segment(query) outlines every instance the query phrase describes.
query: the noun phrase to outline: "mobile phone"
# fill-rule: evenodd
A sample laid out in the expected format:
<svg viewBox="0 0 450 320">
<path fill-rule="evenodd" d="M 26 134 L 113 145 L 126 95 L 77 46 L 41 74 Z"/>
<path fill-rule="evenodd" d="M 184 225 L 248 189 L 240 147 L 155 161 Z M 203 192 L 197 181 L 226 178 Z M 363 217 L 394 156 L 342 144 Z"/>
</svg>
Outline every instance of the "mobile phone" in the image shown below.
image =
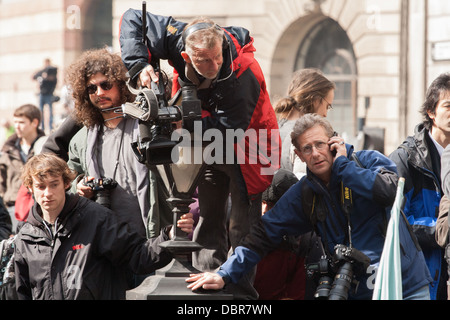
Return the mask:
<svg viewBox="0 0 450 320">
<path fill-rule="evenodd" d="M 335 150 L 331 150 L 331 144 L 329 147 L 331 152 L 334 158 L 335 156 L 336 158 L 337 151 Z"/>
<path fill-rule="evenodd" d="M 331 145 L 329 145 L 330 150 L 334 158 L 335 157 L 336 157 L 337 152 L 336 150 L 332 150 L 331 147 Z M 333 137 L 338 136 L 338 134 L 335 130 L 333 136 Z"/>
</svg>

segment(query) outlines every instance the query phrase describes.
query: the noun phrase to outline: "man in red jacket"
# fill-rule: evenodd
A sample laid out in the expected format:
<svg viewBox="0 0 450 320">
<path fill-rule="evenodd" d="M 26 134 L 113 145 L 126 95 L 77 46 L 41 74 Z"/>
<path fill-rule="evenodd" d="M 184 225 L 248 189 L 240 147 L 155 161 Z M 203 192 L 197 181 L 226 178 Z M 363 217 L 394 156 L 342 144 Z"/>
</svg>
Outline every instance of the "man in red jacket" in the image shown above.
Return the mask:
<svg viewBox="0 0 450 320">
<path fill-rule="evenodd" d="M 231 27 L 221 28 L 209 19 L 199 18 L 188 24 L 171 18 L 147 13 L 146 44 L 142 42 L 142 11 L 129 9 L 123 16 L 121 22 L 120 39 L 122 58 L 133 81 L 139 85 L 150 87 L 151 81 L 157 82 L 158 78 L 151 63 L 160 59 L 167 59 L 174 68 L 175 89 L 187 83 L 196 85 L 198 96 L 202 105 L 202 130 L 206 132 L 211 129 L 219 130 L 223 138 L 223 160 L 208 164 L 206 171 L 198 186 L 200 217 L 199 223 L 195 230 L 193 240 L 202 245 L 203 249 L 193 255 L 193 265 L 201 270 L 215 270 L 226 260 L 228 248 L 228 235 L 232 248 L 235 248 L 241 239 L 249 232 L 250 226 L 258 221 L 261 215 L 261 194 L 270 184 L 275 170 L 279 168 L 280 142 L 277 121 L 268 94 L 264 77 L 258 63 L 254 58 L 253 40 L 246 29 L 239 27 Z M 236 298 L 257 298 L 257 293 L 251 285 L 254 272 L 251 272 L 239 285 L 232 289 Z M 232 204 L 229 218 L 227 214 L 227 202 L 230 192 Z M 234 150 L 233 155 L 229 154 L 228 150 Z M 216 149 L 215 159 L 219 158 Z"/>
</svg>

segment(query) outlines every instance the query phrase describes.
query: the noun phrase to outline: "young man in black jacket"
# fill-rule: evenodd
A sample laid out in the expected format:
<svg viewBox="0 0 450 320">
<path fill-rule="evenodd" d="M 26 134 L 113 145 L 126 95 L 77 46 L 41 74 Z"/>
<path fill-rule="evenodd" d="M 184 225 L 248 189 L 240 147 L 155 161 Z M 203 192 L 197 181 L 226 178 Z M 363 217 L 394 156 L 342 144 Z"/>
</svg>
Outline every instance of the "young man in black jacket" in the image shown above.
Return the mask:
<svg viewBox="0 0 450 320">
<path fill-rule="evenodd" d="M 157 238 L 147 239 L 136 232 L 123 217 L 101 205 L 75 194 L 65 193 L 74 177 L 66 162 L 55 155 L 46 153 L 34 156 L 25 166 L 22 178 L 25 184 L 34 195 L 36 202 L 31 211 L 27 223 L 21 228 L 16 240 L 15 259 L 16 287 L 19 299 L 71 300 L 78 299 L 124 299 L 127 288 L 127 266 L 135 273 L 150 273 L 170 262 L 172 256 L 157 245 L 170 238 L 167 227 Z M 181 217 L 177 224 L 184 232 L 191 233 L 193 226 L 192 213 Z"/>
</svg>

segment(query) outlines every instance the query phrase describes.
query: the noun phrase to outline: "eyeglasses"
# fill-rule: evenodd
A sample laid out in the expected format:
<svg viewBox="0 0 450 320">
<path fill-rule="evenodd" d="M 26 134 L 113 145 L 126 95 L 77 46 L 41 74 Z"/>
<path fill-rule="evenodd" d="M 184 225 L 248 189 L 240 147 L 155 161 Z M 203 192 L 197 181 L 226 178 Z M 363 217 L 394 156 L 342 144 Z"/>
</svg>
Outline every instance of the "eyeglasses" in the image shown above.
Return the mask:
<svg viewBox="0 0 450 320">
<path fill-rule="evenodd" d="M 307 145 L 305 146 L 300 149 L 301 153 L 306 154 L 304 155 L 309 155 L 312 153 L 313 147 L 317 150 L 320 151 L 324 149 L 328 146 L 328 144 L 327 142 L 319 141 L 317 142 L 316 142 L 312 145 Z"/>
<path fill-rule="evenodd" d="M 332 103 L 331 105 L 326 99 L 322 97 L 322 101 L 323 99 L 327 104 L 327 110 L 329 110 L 333 109 Z"/>
<path fill-rule="evenodd" d="M 108 81 L 104 81 L 99 84 L 98 85 L 94 84 L 87 86 L 87 90 L 88 94 L 93 94 L 97 92 L 98 87 L 105 91 L 109 91 L 113 87 L 113 83 Z"/>
</svg>

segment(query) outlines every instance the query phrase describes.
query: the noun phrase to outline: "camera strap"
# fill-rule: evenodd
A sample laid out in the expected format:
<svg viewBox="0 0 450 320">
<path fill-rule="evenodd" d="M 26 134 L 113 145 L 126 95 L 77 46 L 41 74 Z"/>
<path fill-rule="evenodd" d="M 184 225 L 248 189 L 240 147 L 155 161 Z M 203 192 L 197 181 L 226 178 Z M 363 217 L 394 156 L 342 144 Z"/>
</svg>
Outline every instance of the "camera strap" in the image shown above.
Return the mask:
<svg viewBox="0 0 450 320">
<path fill-rule="evenodd" d="M 120 162 L 120 155 L 123 143 L 126 126 L 126 121 L 121 121 L 118 126 L 123 126 L 121 129 L 121 137 L 119 143 L 119 147 L 118 147 L 116 160 L 114 168 L 113 175 L 111 178 L 115 180 L 118 167 L 118 166 Z M 97 135 L 96 140 L 98 144 L 98 142 L 102 133 L 104 129 L 102 128 L 103 129 L 98 128 L 101 130 L 97 132 Z"/>
<path fill-rule="evenodd" d="M 124 136 L 126 123 L 124 123 L 124 128 L 122 129 L 120 142 L 118 152 L 114 169 L 113 177 L 112 177 L 115 181 L 115 178 L 119 163 L 120 163 L 120 154 L 123 143 Z"/>
<path fill-rule="evenodd" d="M 346 217 L 347 221 L 348 239 L 349 247 L 352 247 L 352 241 L 351 232 L 352 228 L 351 224 L 350 215 L 353 209 L 352 191 L 351 189 L 347 187 L 341 182 L 341 207 Z"/>
</svg>

